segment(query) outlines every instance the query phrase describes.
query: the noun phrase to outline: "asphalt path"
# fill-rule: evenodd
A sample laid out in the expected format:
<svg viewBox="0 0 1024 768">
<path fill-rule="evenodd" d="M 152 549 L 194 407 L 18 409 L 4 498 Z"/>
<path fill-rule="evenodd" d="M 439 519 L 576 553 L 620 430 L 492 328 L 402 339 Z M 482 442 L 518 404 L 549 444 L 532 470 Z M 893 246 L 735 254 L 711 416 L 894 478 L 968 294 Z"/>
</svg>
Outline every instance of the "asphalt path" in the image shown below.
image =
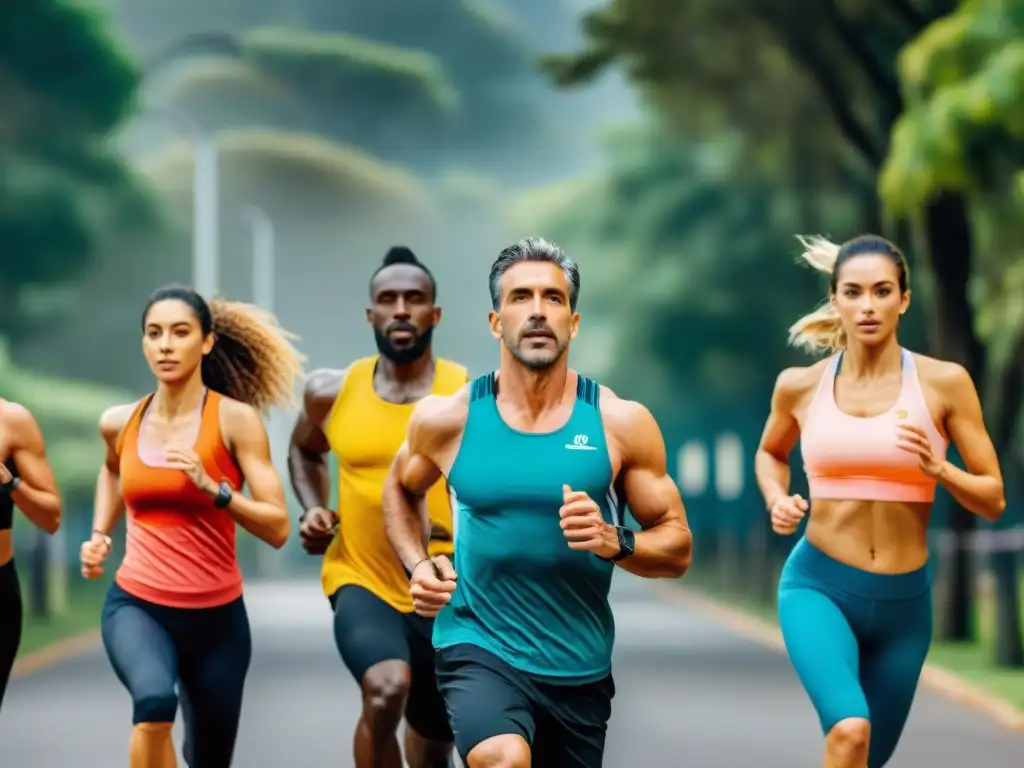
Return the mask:
<svg viewBox="0 0 1024 768">
<path fill-rule="evenodd" d="M 619 571 L 613 592 L 618 631 L 614 674 L 617 689 L 605 763 L 606 768 L 652 766 L 796 768 L 821 766 L 821 739 L 813 712 L 783 655 L 738 635 L 713 619 L 664 599 L 650 585 Z M 254 583 L 246 590 L 255 644 L 235 762 L 236 768 L 352 768 L 351 736 L 358 709 L 358 692 L 334 650 L 328 608 L 315 582 Z M 0 721 L 0 767 L 5 768 L 118 768 L 126 765 L 131 704 L 98 648 L 61 661 L 11 682 Z M 1009 732 L 975 712 L 922 689 L 900 747 L 888 768 L 1008 768 L 1022 765 L 1024 734 Z"/>
</svg>

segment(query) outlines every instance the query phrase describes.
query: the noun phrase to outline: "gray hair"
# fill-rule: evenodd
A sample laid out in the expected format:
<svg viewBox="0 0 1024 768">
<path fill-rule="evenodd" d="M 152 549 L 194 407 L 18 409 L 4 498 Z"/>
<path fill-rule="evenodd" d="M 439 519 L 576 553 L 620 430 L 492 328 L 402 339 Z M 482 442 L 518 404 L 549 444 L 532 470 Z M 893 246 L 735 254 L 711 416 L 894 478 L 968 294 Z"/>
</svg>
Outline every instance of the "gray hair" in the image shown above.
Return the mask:
<svg viewBox="0 0 1024 768">
<path fill-rule="evenodd" d="M 571 311 L 576 312 L 580 289 L 580 275 L 579 268 L 575 261 L 566 255 L 561 247 L 540 237 L 524 237 L 502 251 L 492 265 L 490 272 L 489 284 L 492 303 L 495 312 L 499 309 L 501 301 L 501 280 L 509 268 L 519 262 L 546 262 L 554 264 L 561 268 L 569 285 L 569 301 Z"/>
</svg>

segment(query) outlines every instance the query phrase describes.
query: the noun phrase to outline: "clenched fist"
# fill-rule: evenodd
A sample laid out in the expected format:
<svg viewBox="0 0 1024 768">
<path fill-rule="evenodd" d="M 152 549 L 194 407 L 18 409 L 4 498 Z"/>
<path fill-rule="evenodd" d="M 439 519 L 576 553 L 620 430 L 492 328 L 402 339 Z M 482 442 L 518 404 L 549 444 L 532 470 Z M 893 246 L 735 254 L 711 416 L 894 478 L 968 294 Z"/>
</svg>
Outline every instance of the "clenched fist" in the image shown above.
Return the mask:
<svg viewBox="0 0 1024 768">
<path fill-rule="evenodd" d="M 413 568 L 410 579 L 410 590 L 415 610 L 418 615 L 430 618 L 435 617 L 445 605 L 449 603 L 457 585 L 457 576 L 451 561 L 445 555 L 422 560 Z"/>
<path fill-rule="evenodd" d="M 324 554 L 336 535 L 339 518 L 333 511 L 320 507 L 315 507 L 306 511 L 300 519 L 300 535 L 303 547 L 309 555 L 320 555 Z"/>
<path fill-rule="evenodd" d="M 771 521 L 773 532 L 784 535 L 789 535 L 795 532 L 800 522 L 806 515 L 809 509 L 809 503 L 798 494 L 790 496 L 783 496 L 774 503 L 771 509 Z"/>
<path fill-rule="evenodd" d="M 80 550 L 81 575 L 87 579 L 93 579 L 102 575 L 104 571 L 103 565 L 110 553 L 112 547 L 110 537 L 95 531 L 90 539 L 82 543 Z"/>
</svg>

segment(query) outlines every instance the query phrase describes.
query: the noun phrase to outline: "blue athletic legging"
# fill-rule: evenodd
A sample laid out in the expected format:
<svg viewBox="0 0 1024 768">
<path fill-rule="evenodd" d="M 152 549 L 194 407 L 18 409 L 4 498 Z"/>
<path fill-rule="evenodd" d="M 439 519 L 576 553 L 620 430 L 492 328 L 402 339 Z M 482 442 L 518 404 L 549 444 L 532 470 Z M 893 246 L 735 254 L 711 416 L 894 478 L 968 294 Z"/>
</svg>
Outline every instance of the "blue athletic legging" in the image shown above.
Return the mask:
<svg viewBox="0 0 1024 768">
<path fill-rule="evenodd" d="M 795 545 L 780 578 L 778 602 L 780 624 L 789 657 L 819 716 L 822 729 L 826 734 L 837 722 L 849 718 L 866 718 L 871 724 L 869 768 L 881 768 L 890 760 L 906 723 L 932 636 L 932 609 L 929 567 L 898 575 L 874 574 L 840 563 L 802 539 Z"/>
<path fill-rule="evenodd" d="M 202 609 L 181 609 L 153 604 L 130 595 L 115 583 L 110 589 L 101 615 L 101 630 L 105 649 L 116 674 L 131 695 L 134 723 L 173 723 L 180 700 L 185 728 L 184 757 L 189 768 L 227 768 L 231 765 L 240 717 L 244 684 L 251 656 L 251 635 L 246 609 L 242 597 L 222 606 Z"/>
</svg>

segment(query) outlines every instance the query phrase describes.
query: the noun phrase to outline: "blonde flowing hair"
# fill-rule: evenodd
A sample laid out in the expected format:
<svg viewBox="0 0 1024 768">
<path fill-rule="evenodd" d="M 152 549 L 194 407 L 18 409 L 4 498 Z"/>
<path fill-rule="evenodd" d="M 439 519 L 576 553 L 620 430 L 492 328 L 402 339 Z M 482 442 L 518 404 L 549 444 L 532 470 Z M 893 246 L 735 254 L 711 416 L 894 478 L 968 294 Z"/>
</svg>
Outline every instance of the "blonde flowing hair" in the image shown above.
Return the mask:
<svg viewBox="0 0 1024 768">
<path fill-rule="evenodd" d="M 899 286 L 901 293 L 908 291 L 909 269 L 903 254 L 897 246 L 878 235 L 865 234 L 838 245 L 821 236 L 797 236 L 803 247 L 800 260 L 814 269 L 830 276 L 829 294 L 824 303 L 812 312 L 802 317 L 788 329 L 789 344 L 815 354 L 824 352 L 830 354 L 846 348 L 848 339 L 840 317 L 832 302 L 836 287 L 836 268 L 841 256 L 843 260 L 855 255 L 874 253 L 885 255 L 895 263 L 899 271 Z"/>
<path fill-rule="evenodd" d="M 825 302 L 812 312 L 800 318 L 788 330 L 789 345 L 804 349 L 812 354 L 823 352 L 831 353 L 846 348 L 846 336 L 839 314 L 831 303 L 831 289 Z M 825 238 L 818 236 L 797 236 L 804 248 L 800 259 L 814 269 L 831 276 L 834 271 L 841 247 Z"/>
</svg>

